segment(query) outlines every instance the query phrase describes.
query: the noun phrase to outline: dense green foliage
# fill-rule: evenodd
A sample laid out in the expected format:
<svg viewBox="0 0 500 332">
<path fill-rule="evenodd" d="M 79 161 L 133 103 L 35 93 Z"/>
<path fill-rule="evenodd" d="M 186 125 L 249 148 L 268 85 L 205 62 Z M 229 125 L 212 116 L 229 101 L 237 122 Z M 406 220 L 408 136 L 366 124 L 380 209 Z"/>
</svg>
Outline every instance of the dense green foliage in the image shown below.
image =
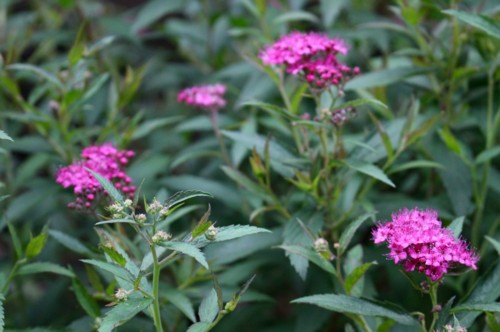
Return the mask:
<svg viewBox="0 0 500 332">
<path fill-rule="evenodd" d="M 496 0 L 366 0 L 231 0 L 110 0 L 0 0 L 0 331 L 109 331 L 118 326 L 120 331 L 260 331 L 264 332 L 365 331 L 442 331 L 444 325 L 465 327 L 472 331 L 500 331 L 500 206 L 497 201 L 500 190 L 500 9 Z M 373 243 L 371 231 L 377 222 L 390 220 L 392 212 L 413 207 L 436 209 L 444 226 L 468 241 L 480 257 L 477 271 L 458 268 L 435 283 L 416 272 L 407 272 L 384 256 L 389 250 Z M 346 40 L 350 51 L 340 61 L 361 71 L 341 89 L 313 90 L 303 79 L 266 64 L 258 57 L 264 48 L 292 31 L 317 31 Z M 66 206 L 75 199 L 72 190 L 56 183 L 57 170 L 77 161 L 83 148 L 108 142 L 136 153 L 125 168 L 139 192 L 130 203 L 100 174 L 93 175 L 109 193 L 90 209 L 76 210 Z M 227 88 L 227 105 L 217 113 L 192 108 L 177 101 L 177 93 L 187 86 L 222 82 Z M 326 114 L 349 108 L 350 116 L 340 124 L 328 120 Z"/>
</svg>

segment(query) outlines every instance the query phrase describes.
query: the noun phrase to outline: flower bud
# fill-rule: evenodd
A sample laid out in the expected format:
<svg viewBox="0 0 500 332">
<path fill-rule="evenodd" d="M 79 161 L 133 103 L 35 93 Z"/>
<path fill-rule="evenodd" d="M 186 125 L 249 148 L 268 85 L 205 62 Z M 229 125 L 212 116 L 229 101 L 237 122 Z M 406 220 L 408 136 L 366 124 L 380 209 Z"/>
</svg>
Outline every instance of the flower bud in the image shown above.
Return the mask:
<svg viewBox="0 0 500 332">
<path fill-rule="evenodd" d="M 216 237 L 218 232 L 217 228 L 212 225 L 205 231 L 205 233 L 204 234 L 206 239 L 210 241 L 214 241 Z"/>
<path fill-rule="evenodd" d="M 314 248 L 316 252 L 317 252 L 326 259 L 329 260 L 333 260 L 336 256 L 330 251 L 328 241 L 323 238 L 319 238 L 315 240 L 314 244 Z"/>
<path fill-rule="evenodd" d="M 119 288 L 115 293 L 114 295 L 117 301 L 126 301 L 128 294 L 128 293 L 125 289 L 121 288 Z"/>
<path fill-rule="evenodd" d="M 153 243 L 157 243 L 169 241 L 172 237 L 172 235 L 171 234 L 161 230 L 152 236 L 152 241 Z"/>
<path fill-rule="evenodd" d="M 165 207 L 162 207 L 160 211 L 159 212 L 160 217 L 163 218 L 167 217 L 169 213 L 169 208 Z"/>
<path fill-rule="evenodd" d="M 134 202 L 130 199 L 126 199 L 124 202 L 124 206 L 127 207 L 131 207 L 133 203 Z"/>
<path fill-rule="evenodd" d="M 147 219 L 147 216 L 144 214 L 139 214 L 135 216 L 135 220 L 140 224 L 141 224 L 141 225 L 145 223 Z"/>
<path fill-rule="evenodd" d="M 234 299 L 226 303 L 225 308 L 224 306 L 225 311 L 229 313 L 234 311 L 235 310 L 237 305 L 237 301 L 235 301 Z"/>
<path fill-rule="evenodd" d="M 163 208 L 162 204 L 155 198 L 152 203 L 148 206 L 147 211 L 147 212 L 156 214 L 157 213 Z"/>
</svg>

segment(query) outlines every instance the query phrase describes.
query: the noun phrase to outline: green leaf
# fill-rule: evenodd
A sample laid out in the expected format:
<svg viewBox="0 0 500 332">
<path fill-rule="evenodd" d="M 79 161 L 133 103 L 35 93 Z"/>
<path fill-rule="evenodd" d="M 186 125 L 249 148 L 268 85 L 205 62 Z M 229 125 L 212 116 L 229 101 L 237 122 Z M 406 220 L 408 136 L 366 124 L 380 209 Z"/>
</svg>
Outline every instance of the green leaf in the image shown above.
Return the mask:
<svg viewBox="0 0 500 332">
<path fill-rule="evenodd" d="M 42 233 L 35 237 L 31 239 L 26 248 L 26 257 L 29 258 L 33 258 L 39 255 L 40 253 L 43 249 L 46 243 L 47 238 L 47 234 L 44 230 Z"/>
<path fill-rule="evenodd" d="M 467 306 L 479 303 L 491 303 L 497 300 L 500 295 L 500 287 L 497 286 L 500 284 L 500 261 L 497 259 L 496 265 L 485 274 L 483 273 L 481 276 L 465 302 L 459 305 Z M 480 315 L 480 312 L 472 311 L 469 312 L 457 313 L 456 316 L 462 326 L 469 328 L 477 317 Z M 447 323 L 451 324 L 452 320 Z"/>
<path fill-rule="evenodd" d="M 123 197 L 120 192 L 116 189 L 112 183 L 101 175 L 97 173 L 90 169 L 86 168 L 86 170 L 90 172 L 115 202 L 119 203 L 123 203 L 124 201 Z"/>
<path fill-rule="evenodd" d="M 178 11 L 182 9 L 185 1 L 179 0 L 172 0 L 166 1 L 162 0 L 148 1 L 140 10 L 134 23 L 132 24 L 131 29 L 133 33 L 138 33 L 142 29 L 150 25 L 161 18 L 167 14 Z"/>
<path fill-rule="evenodd" d="M 460 305 L 457 306 L 451 309 L 450 312 L 473 311 L 490 312 L 500 312 L 500 304 L 499 302 L 495 302 L 493 303 L 472 303 L 468 304 L 468 303 Z"/>
<path fill-rule="evenodd" d="M 17 258 L 19 259 L 23 258 L 23 251 L 20 239 L 18 235 L 16 227 L 10 222 L 8 221 L 6 222 L 10 233 L 12 242 L 16 253 Z"/>
<path fill-rule="evenodd" d="M 350 107 L 355 107 L 368 104 L 370 105 L 377 106 L 381 108 L 388 109 L 388 106 L 380 101 L 375 99 L 357 99 L 338 105 L 334 106 L 334 109 L 344 109 Z"/>
<path fill-rule="evenodd" d="M 143 298 L 135 299 L 131 298 L 126 301 L 118 304 L 105 314 L 105 316 L 102 320 L 101 324 L 98 330 L 100 332 L 111 332 L 117 327 L 123 324 L 148 307 L 154 301 L 149 298 Z"/>
<path fill-rule="evenodd" d="M 493 20 L 492 18 L 481 15 L 466 12 L 455 10 L 450 9 L 441 11 L 446 14 L 451 15 L 457 18 L 461 21 L 481 30 L 485 32 L 489 35 L 496 38 L 500 39 L 500 26 L 497 21 Z"/>
<path fill-rule="evenodd" d="M 107 224 L 121 223 L 136 224 L 138 223 L 134 220 L 130 219 L 110 219 L 112 220 L 107 220 L 101 221 L 96 223 L 95 226 Z"/>
<path fill-rule="evenodd" d="M 239 171 L 232 168 L 226 166 L 222 166 L 221 168 L 227 176 L 242 186 L 246 189 L 260 197 L 269 203 L 273 202 L 273 198 L 265 191 L 266 190 L 251 180 L 245 175 Z"/>
<path fill-rule="evenodd" d="M 356 284 L 363 276 L 366 272 L 372 265 L 376 265 L 378 263 L 375 261 L 367 263 L 366 263 L 362 265 L 355 268 L 345 279 L 345 286 L 346 292 L 349 296 L 351 292 L 351 291 Z"/>
<path fill-rule="evenodd" d="M 6 69 L 12 70 L 23 71 L 27 72 L 32 73 L 48 81 L 57 87 L 58 89 L 62 91 L 64 90 L 64 86 L 60 80 L 55 76 L 42 69 L 39 67 L 29 64 L 13 64 L 6 66 Z"/>
<path fill-rule="evenodd" d="M 0 130 L 0 139 L 4 140 L 8 140 L 14 142 L 14 140 L 2 130 Z"/>
<path fill-rule="evenodd" d="M 341 255 L 346 251 L 354 234 L 357 230 L 362 224 L 364 222 L 369 218 L 373 217 L 376 213 L 372 211 L 364 214 L 359 217 L 349 224 L 343 232 L 339 240 L 339 246 L 338 251 L 340 256 Z"/>
<path fill-rule="evenodd" d="M 120 278 L 126 281 L 132 282 L 133 283 L 135 279 L 126 269 L 117 265 L 92 259 L 82 259 L 81 261 L 85 263 L 93 265 L 98 267 L 101 269 L 110 273 L 116 278 Z"/>
<path fill-rule="evenodd" d="M 217 227 L 218 232 L 216 236 L 215 240 L 210 242 L 219 242 L 231 240 L 250 235 L 260 233 L 272 233 L 266 229 L 253 226 L 241 225 L 231 225 L 233 226 Z M 207 241 L 209 240 L 204 240 Z"/>
<path fill-rule="evenodd" d="M 199 313 L 200 321 L 207 322 L 211 323 L 216 317 L 219 311 L 217 292 L 212 288 L 209 293 L 202 301 L 200 305 L 198 313 Z"/>
<path fill-rule="evenodd" d="M 316 305 L 323 308 L 336 312 L 355 314 L 365 316 L 386 317 L 404 325 L 417 325 L 417 322 L 409 314 L 399 313 L 368 301 L 354 297 L 344 295 L 328 294 L 320 294 L 311 296 L 303 297 L 292 301 L 292 303 L 304 303 Z"/>
<path fill-rule="evenodd" d="M 199 322 L 190 326 L 186 332 L 208 332 L 211 325 L 211 323 L 207 322 Z"/>
<path fill-rule="evenodd" d="M 65 268 L 53 263 L 47 262 L 37 262 L 24 265 L 18 270 L 17 275 L 25 275 L 41 273 L 53 273 L 69 277 L 74 278 L 75 276 L 73 272 Z"/>
<path fill-rule="evenodd" d="M 366 74 L 361 75 L 353 79 L 346 84 L 345 90 L 354 90 L 370 88 L 381 86 L 386 86 L 393 83 L 403 80 L 412 76 L 422 75 L 429 71 L 433 70 L 430 68 L 422 69 L 424 68 L 406 67 L 399 67 L 397 68 L 393 68 L 370 72 Z"/>
<path fill-rule="evenodd" d="M 331 274 L 336 275 L 335 269 L 330 261 L 329 261 L 319 254 L 313 249 L 300 246 L 296 245 L 282 245 L 277 247 L 283 249 L 288 252 L 299 255 L 305 258 L 327 272 Z"/>
<path fill-rule="evenodd" d="M 453 220 L 452 222 L 447 228 L 452 231 L 455 238 L 458 239 L 462 231 L 465 219 L 464 215 Z"/>
<path fill-rule="evenodd" d="M 101 245 L 100 247 L 102 251 L 106 254 L 115 262 L 119 265 L 123 267 L 125 266 L 127 261 L 126 260 L 121 254 L 112 247 L 109 247 L 105 245 Z"/>
<path fill-rule="evenodd" d="M 99 306 L 93 297 L 89 293 L 80 281 L 74 277 L 72 280 L 72 287 L 77 299 L 79 303 L 87 314 L 91 317 L 96 318 L 100 316 L 101 314 Z"/>
<path fill-rule="evenodd" d="M 189 243 L 172 241 L 168 241 L 166 242 L 162 242 L 157 245 L 164 247 L 168 249 L 182 253 L 192 257 L 205 268 L 209 270 L 209 266 L 203 253 L 195 246 Z"/>
<path fill-rule="evenodd" d="M 212 224 L 209 220 L 208 221 L 211 212 L 210 205 L 209 206 L 208 210 L 207 210 L 191 233 L 192 238 L 194 239 L 202 235 L 209 229 Z"/>
<path fill-rule="evenodd" d="M 92 252 L 84 245 L 78 240 L 64 233 L 57 230 L 50 230 L 49 229 L 48 234 L 65 247 L 77 253 L 87 256 L 91 256 Z"/>
<path fill-rule="evenodd" d="M 443 165 L 439 163 L 433 161 L 423 160 L 414 160 L 394 167 L 389 170 L 388 173 L 390 174 L 417 168 L 434 168 L 443 169 Z"/>
<path fill-rule="evenodd" d="M 441 138 L 448 148 L 450 150 L 459 155 L 462 155 L 462 149 L 460 143 L 457 138 L 456 138 L 448 127 L 445 127 L 438 131 Z"/>
<path fill-rule="evenodd" d="M 197 190 L 188 190 L 186 191 L 181 191 L 176 193 L 170 197 L 169 197 L 165 203 L 166 208 L 170 208 L 180 203 L 195 197 L 213 197 L 211 194 L 203 191 Z"/>
<path fill-rule="evenodd" d="M 346 161 L 345 164 L 349 167 L 361 173 L 365 174 L 374 178 L 395 188 L 395 185 L 380 168 L 372 164 L 358 161 Z"/>
<path fill-rule="evenodd" d="M 278 16 L 274 19 L 274 24 L 279 24 L 292 22 L 297 21 L 308 21 L 313 23 L 317 23 L 319 22 L 318 18 L 314 15 L 308 12 L 302 11 L 287 11 L 287 12 Z"/>
<path fill-rule="evenodd" d="M 196 322 L 196 318 L 192 303 L 191 302 L 188 297 L 181 292 L 174 288 L 163 286 L 160 289 L 161 294 L 170 302 L 189 318 L 192 322 Z"/>
<path fill-rule="evenodd" d="M 146 121 L 136 128 L 132 136 L 133 141 L 134 140 L 145 137 L 151 133 L 155 130 L 164 126 L 178 122 L 184 118 L 181 116 L 175 116 L 173 117 L 163 118 Z"/>
<path fill-rule="evenodd" d="M 292 120 L 299 120 L 300 118 L 295 115 L 288 112 L 285 108 L 270 104 L 261 102 L 256 100 L 249 100 L 242 103 L 240 107 L 246 106 L 250 106 L 258 108 L 263 110 L 273 115 L 279 115 L 285 118 Z"/>
<path fill-rule="evenodd" d="M 0 293 L 0 331 L 3 332 L 4 330 L 5 321 L 5 316 L 3 303 L 5 299 L 3 294 Z"/>
<path fill-rule="evenodd" d="M 328 0 L 320 0 L 320 8 L 323 20 L 323 25 L 328 28 L 333 24 L 336 18 L 340 12 L 349 2 L 346 0 L 338 0 L 334 1 Z"/>
<path fill-rule="evenodd" d="M 84 23 L 82 24 L 81 24 L 73 45 L 68 54 L 68 61 L 70 65 L 70 66 L 74 66 L 81 59 L 83 55 L 85 50 L 85 46 L 83 42 L 83 36 L 85 35 L 86 29 L 86 24 Z"/>
<path fill-rule="evenodd" d="M 492 244 L 496 251 L 497 251 L 498 255 L 500 255 L 500 242 L 488 236 L 485 236 L 486 239 Z"/>
<path fill-rule="evenodd" d="M 475 162 L 478 165 L 487 162 L 496 157 L 499 155 L 500 155 L 500 146 L 498 146 L 484 151 L 482 152 L 476 157 Z"/>
</svg>

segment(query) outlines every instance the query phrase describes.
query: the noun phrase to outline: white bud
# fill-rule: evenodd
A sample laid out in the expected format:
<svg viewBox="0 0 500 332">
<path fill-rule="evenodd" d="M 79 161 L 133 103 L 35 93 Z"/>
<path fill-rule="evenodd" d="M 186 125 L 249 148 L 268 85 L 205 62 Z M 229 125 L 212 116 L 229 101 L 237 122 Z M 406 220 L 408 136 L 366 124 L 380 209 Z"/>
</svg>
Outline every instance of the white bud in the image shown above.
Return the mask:
<svg viewBox="0 0 500 332">
<path fill-rule="evenodd" d="M 215 240 L 216 236 L 217 236 L 218 232 L 217 228 L 215 226 L 211 225 L 205 232 L 204 234 L 207 240 L 211 241 Z"/>
<path fill-rule="evenodd" d="M 128 293 L 125 289 L 121 288 L 119 288 L 115 293 L 115 298 L 119 301 L 125 301 L 127 299 Z"/>
<path fill-rule="evenodd" d="M 144 224 L 146 222 L 147 218 L 148 217 L 144 214 L 139 214 L 135 216 L 135 220 L 140 224 Z"/>
<path fill-rule="evenodd" d="M 155 243 L 163 242 L 168 241 L 172 238 L 172 235 L 164 231 L 161 230 L 152 236 L 152 242 Z"/>
<path fill-rule="evenodd" d="M 314 245 L 314 249 L 318 252 L 324 252 L 329 250 L 328 243 L 328 241 L 323 238 L 319 238 L 315 240 Z"/>
<path fill-rule="evenodd" d="M 131 199 L 126 199 L 124 202 L 124 206 L 127 207 L 131 207 L 133 203 Z"/>
</svg>

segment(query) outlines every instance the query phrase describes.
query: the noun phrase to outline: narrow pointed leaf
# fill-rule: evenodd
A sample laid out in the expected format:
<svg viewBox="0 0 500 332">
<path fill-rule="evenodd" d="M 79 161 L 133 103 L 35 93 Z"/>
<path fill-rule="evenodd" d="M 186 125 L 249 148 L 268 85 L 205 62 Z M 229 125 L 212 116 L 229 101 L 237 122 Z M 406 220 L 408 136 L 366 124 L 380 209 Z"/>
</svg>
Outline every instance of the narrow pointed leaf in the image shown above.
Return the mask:
<svg viewBox="0 0 500 332">
<path fill-rule="evenodd" d="M 119 203 L 123 203 L 124 200 L 122 195 L 120 193 L 109 180 L 108 180 L 101 175 L 97 173 L 90 169 L 86 168 L 86 170 L 90 172 L 101 185 L 104 189 L 111 197 L 113 200 Z"/>
<path fill-rule="evenodd" d="M 314 250 L 312 248 L 308 248 L 296 245 L 282 245 L 277 247 L 283 249 L 288 252 L 299 255 L 305 258 L 327 272 L 332 273 L 330 274 L 336 275 L 336 271 L 331 262 L 326 259 L 319 254 Z"/>
</svg>

